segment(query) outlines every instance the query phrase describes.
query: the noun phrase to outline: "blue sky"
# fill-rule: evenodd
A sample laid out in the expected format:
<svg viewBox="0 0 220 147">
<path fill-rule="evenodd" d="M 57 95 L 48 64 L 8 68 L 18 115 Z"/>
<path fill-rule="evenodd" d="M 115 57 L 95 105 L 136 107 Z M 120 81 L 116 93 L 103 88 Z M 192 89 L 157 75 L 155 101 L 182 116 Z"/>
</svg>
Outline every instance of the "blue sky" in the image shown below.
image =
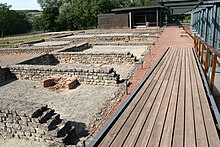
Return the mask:
<svg viewBox="0 0 220 147">
<path fill-rule="evenodd" d="M 37 0 L 0 0 L 0 3 L 7 3 L 8 5 L 12 5 L 12 8 L 10 9 L 15 10 L 39 10 L 41 9 L 39 3 L 38 5 Z"/>
</svg>

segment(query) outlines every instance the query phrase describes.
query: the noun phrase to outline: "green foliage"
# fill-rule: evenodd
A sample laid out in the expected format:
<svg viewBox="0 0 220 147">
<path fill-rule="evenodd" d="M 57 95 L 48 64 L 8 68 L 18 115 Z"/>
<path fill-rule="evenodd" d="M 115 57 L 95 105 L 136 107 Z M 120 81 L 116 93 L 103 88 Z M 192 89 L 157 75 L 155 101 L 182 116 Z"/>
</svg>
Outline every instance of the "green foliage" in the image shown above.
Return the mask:
<svg viewBox="0 0 220 147">
<path fill-rule="evenodd" d="M 24 12 L 18 11 L 10 10 L 11 6 L 9 5 L 0 3 L 0 25 L 1 37 L 5 36 L 3 35 L 8 35 L 22 33 L 29 31 L 31 29 L 31 25 L 30 24 L 27 20 Z"/>
<path fill-rule="evenodd" d="M 34 26 L 42 26 L 43 30 L 46 31 L 56 31 L 67 30 L 82 29 L 87 28 L 93 26 L 97 26 L 97 18 L 98 14 L 103 13 L 110 13 L 111 9 L 125 7 L 143 6 L 152 5 L 156 5 L 157 3 L 153 0 L 38 0 L 38 2 L 43 10 L 43 14 L 41 19 L 41 17 L 37 17 L 33 25 L 35 29 L 36 27 Z M 40 23 L 42 24 L 37 25 L 36 22 Z M 42 20 L 40 21 L 36 21 L 40 19 Z"/>
</svg>

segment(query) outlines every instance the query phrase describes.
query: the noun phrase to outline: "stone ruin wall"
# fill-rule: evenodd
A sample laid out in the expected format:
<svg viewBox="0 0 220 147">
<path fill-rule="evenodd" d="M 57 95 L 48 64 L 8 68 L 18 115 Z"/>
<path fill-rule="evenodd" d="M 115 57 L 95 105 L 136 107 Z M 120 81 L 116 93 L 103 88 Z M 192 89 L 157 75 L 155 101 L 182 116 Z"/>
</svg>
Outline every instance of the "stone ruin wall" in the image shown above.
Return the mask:
<svg viewBox="0 0 220 147">
<path fill-rule="evenodd" d="M 0 137 L 5 138 L 13 138 L 29 140 L 41 142 L 46 142 L 46 143 L 60 146 L 64 145 L 69 139 L 73 139 L 77 137 L 77 130 L 74 125 L 76 123 L 68 121 L 64 119 L 61 119 L 59 114 L 55 113 L 53 109 L 48 108 L 47 105 L 38 104 L 31 102 L 27 102 L 15 100 L 5 99 L 0 99 Z"/>
<path fill-rule="evenodd" d="M 91 47 L 91 45 L 87 42 L 82 42 L 82 43 L 75 45 L 71 45 L 55 51 L 52 53 L 66 52 L 78 52 L 83 51 Z"/>
<path fill-rule="evenodd" d="M 129 52 L 125 53 L 64 53 L 54 54 L 55 58 L 57 58 L 60 63 L 63 64 L 79 63 L 86 64 L 134 64 L 137 60 L 135 56 Z"/>
<path fill-rule="evenodd" d="M 79 44 L 75 45 L 70 45 L 66 47 L 62 46 L 63 45 L 53 46 L 46 46 L 42 47 L 38 46 L 19 46 L 21 45 L 15 47 L 9 48 L 0 49 L 0 55 L 4 55 L 19 54 L 25 54 L 23 53 L 32 54 L 38 54 L 47 53 L 55 51 L 61 51 L 65 50 L 68 51 L 77 52 L 82 51 L 89 48 L 90 46 L 90 44 L 84 41 Z"/>
<path fill-rule="evenodd" d="M 0 55 L 13 55 L 28 54 L 37 54 L 48 53 L 58 49 L 60 49 L 63 47 L 20 47 L 18 48 L 10 48 L 0 49 Z"/>
<path fill-rule="evenodd" d="M 29 80 L 38 81 L 48 77 L 58 77 L 62 76 L 67 77 L 72 77 L 77 78 L 78 81 L 82 84 L 98 85 L 113 86 L 118 86 L 119 78 L 119 76 L 113 68 L 101 68 L 83 67 L 60 67 L 44 65 L 12 65 L 8 67 L 13 74 L 20 80 Z"/>
<path fill-rule="evenodd" d="M 91 43 L 92 45 L 98 42 L 109 42 L 107 43 L 112 42 L 151 42 L 156 38 L 158 38 L 158 36 L 154 35 L 156 36 L 143 36 L 137 35 L 134 35 L 130 36 L 96 36 L 90 37 L 74 38 L 50 38 L 45 40 L 50 41 L 70 41 L 76 44 L 79 43 L 86 42 L 84 41 Z"/>
</svg>

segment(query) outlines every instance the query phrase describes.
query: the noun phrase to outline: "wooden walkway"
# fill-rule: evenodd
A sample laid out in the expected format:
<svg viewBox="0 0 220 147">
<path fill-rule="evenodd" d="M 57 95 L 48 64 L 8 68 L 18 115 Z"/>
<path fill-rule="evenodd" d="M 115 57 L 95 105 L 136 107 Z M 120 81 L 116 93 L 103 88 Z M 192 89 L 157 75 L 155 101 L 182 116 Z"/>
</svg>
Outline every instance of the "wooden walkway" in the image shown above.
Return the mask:
<svg viewBox="0 0 220 147">
<path fill-rule="evenodd" d="M 168 147 L 219 147 L 220 145 L 219 139 L 208 101 L 200 74 L 197 65 L 192 49 L 193 48 L 170 48 L 166 54 L 147 80 L 137 94 L 110 129 L 104 137 L 94 146 L 99 146 L 106 147 L 110 146 L 115 147 L 131 147 L 135 146 L 140 147 L 149 147 L 153 146 Z"/>
</svg>

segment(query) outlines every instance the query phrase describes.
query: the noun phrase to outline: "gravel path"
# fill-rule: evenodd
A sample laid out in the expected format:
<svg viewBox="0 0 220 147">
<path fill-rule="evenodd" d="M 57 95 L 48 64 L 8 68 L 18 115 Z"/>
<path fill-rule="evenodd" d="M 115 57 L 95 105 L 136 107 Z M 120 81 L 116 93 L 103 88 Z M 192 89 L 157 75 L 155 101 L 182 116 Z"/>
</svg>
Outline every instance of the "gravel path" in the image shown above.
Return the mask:
<svg viewBox="0 0 220 147">
<path fill-rule="evenodd" d="M 73 90 L 62 92 L 57 92 L 46 89 L 41 88 L 39 82 L 31 81 L 21 81 L 19 80 L 0 87 L 0 92 L 1 98 L 8 99 L 18 99 L 22 101 L 26 101 L 39 103 L 46 104 L 51 108 L 56 109 L 54 110 L 62 116 L 60 117 L 65 119 L 72 120 L 85 123 L 87 125 L 93 121 L 95 114 L 99 112 L 106 102 L 106 100 L 111 99 L 114 95 L 114 94 L 118 89 L 118 87 L 109 87 L 89 85 L 82 85 Z"/>
</svg>

